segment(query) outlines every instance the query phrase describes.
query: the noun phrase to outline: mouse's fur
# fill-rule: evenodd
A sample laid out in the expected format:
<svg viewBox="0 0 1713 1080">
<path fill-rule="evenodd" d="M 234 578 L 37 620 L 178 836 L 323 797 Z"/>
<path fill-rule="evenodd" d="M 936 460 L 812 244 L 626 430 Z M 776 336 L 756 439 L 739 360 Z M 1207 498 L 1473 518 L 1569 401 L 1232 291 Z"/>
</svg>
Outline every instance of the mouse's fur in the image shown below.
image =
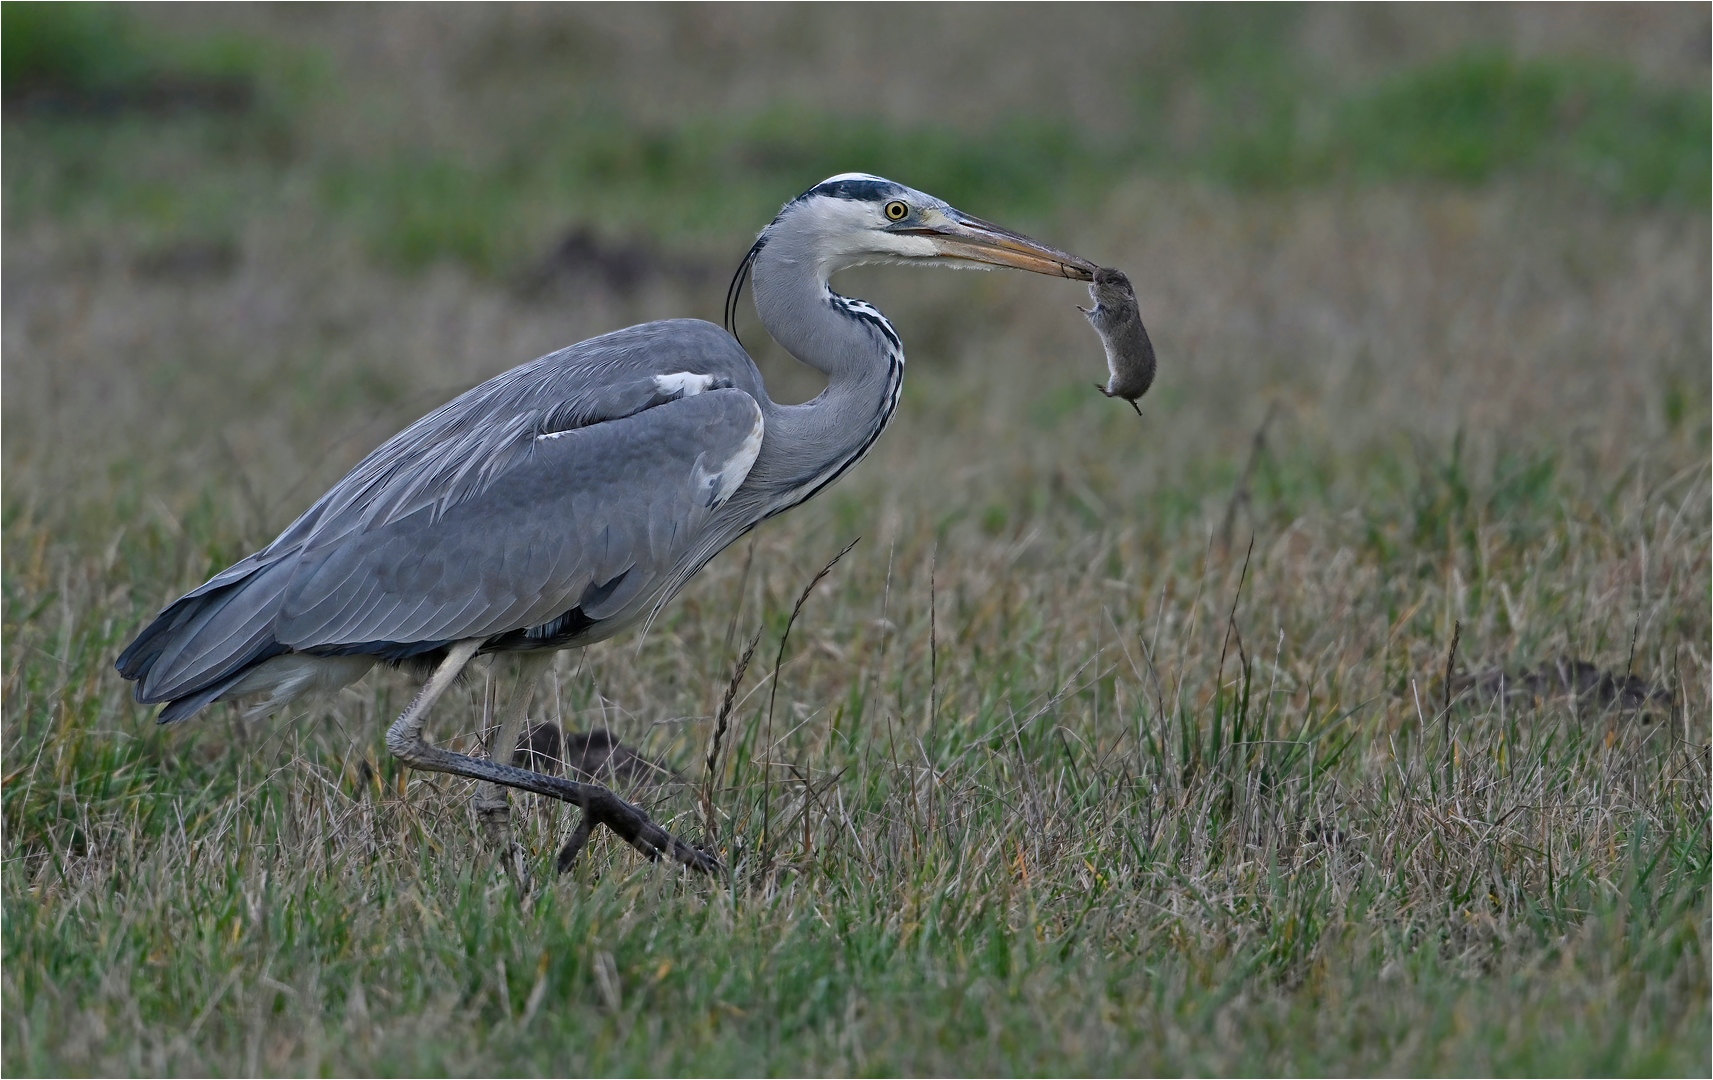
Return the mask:
<svg viewBox="0 0 1713 1080">
<path fill-rule="evenodd" d="M 1089 292 L 1096 305 L 1091 309 L 1081 309 L 1103 340 L 1110 376 L 1106 385 L 1096 384 L 1104 395 L 1128 400 L 1140 415 L 1140 409 L 1136 402 L 1151 387 L 1156 371 L 1156 359 L 1154 349 L 1140 317 L 1134 292 L 1126 275 L 1115 269 L 1102 268 L 1096 271 Z"/>
</svg>

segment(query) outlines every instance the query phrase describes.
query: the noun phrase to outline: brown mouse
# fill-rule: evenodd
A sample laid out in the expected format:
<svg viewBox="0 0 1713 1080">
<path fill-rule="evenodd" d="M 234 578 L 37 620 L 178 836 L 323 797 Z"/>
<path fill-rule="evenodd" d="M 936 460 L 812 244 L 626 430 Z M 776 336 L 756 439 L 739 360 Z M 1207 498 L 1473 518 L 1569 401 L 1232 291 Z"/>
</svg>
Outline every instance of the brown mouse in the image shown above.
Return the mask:
<svg viewBox="0 0 1713 1080">
<path fill-rule="evenodd" d="M 1106 384 L 1095 384 L 1104 395 L 1126 399 L 1140 416 L 1140 409 L 1136 402 L 1150 387 L 1156 374 L 1156 359 L 1154 349 L 1140 316 L 1134 292 L 1126 275 L 1117 269 L 1101 268 L 1095 272 L 1089 292 L 1096 305 L 1091 309 L 1081 309 L 1103 340 L 1110 376 Z"/>
</svg>

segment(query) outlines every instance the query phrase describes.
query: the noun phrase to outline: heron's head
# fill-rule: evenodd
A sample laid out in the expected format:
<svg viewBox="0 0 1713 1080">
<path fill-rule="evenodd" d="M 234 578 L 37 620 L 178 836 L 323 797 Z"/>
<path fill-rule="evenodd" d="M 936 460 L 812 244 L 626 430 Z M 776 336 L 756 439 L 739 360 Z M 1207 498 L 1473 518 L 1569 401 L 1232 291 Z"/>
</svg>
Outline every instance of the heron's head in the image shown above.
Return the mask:
<svg viewBox="0 0 1713 1080">
<path fill-rule="evenodd" d="M 883 178 L 864 173 L 845 173 L 828 178 L 789 202 L 761 234 L 738 269 L 727 295 L 727 327 L 734 326 L 738 293 L 764 249 L 768 265 L 814 276 L 823 282 L 842 269 L 868 263 L 901 263 L 989 269 L 996 266 L 1091 282 L 1096 264 L 963 212 L 929 194 Z"/>
<path fill-rule="evenodd" d="M 984 268 L 998 266 L 1084 281 L 1092 280 L 1095 264 L 955 209 L 941 199 L 898 183 L 868 174 L 846 173 L 824 180 L 785 206 L 758 243 L 787 238 L 825 274 L 865 262 L 931 263 Z"/>
</svg>

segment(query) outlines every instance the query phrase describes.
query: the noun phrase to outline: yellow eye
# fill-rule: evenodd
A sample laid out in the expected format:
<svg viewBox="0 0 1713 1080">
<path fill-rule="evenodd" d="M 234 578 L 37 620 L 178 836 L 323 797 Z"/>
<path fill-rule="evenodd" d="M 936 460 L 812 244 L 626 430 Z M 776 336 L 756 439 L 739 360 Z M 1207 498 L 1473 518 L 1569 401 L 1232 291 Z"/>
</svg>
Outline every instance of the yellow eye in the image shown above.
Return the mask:
<svg viewBox="0 0 1713 1080">
<path fill-rule="evenodd" d="M 885 217 L 894 222 L 902 220 L 909 214 L 909 207 L 902 201 L 895 200 L 887 203 L 884 208 Z"/>
</svg>

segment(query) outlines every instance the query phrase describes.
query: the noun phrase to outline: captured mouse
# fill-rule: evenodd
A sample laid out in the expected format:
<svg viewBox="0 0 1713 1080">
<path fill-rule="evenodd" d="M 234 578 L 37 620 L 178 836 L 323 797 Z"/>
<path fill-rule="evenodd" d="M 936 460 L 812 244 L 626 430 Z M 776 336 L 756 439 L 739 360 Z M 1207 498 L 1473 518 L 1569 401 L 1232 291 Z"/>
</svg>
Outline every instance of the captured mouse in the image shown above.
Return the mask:
<svg viewBox="0 0 1713 1080">
<path fill-rule="evenodd" d="M 1089 292 L 1096 305 L 1091 309 L 1081 309 L 1102 339 L 1105 349 L 1110 377 L 1105 385 L 1095 384 L 1105 396 L 1124 398 L 1141 415 L 1136 400 L 1147 392 L 1155 377 L 1156 363 L 1154 349 L 1140 317 L 1134 292 L 1125 274 L 1117 269 L 1100 268 L 1095 272 Z"/>
</svg>

